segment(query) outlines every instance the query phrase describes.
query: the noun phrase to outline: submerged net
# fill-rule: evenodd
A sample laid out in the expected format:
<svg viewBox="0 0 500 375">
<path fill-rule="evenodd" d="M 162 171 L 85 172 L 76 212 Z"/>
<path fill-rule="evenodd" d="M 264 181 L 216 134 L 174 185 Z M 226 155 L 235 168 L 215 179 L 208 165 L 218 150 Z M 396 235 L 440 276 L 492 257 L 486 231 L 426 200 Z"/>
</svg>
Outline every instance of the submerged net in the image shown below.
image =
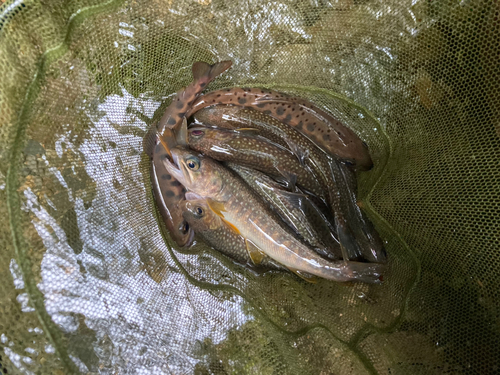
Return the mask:
<svg viewBox="0 0 500 375">
<path fill-rule="evenodd" d="M 165 0 L 15 1 L 0 6 L 0 369 L 3 373 L 202 374 L 489 374 L 500 373 L 499 319 L 500 64 L 500 5 L 492 1 L 283 0 L 279 1 Z M 234 67 L 210 85 L 207 90 L 243 85 L 270 88 L 300 95 L 324 107 L 355 130 L 370 148 L 376 168 L 359 175 L 359 194 L 366 211 L 384 240 L 390 259 L 384 285 L 342 284 L 326 281 L 309 285 L 288 272 L 256 275 L 200 243 L 188 250 L 175 248 L 157 214 L 150 187 L 147 157 L 142 152 L 142 139 L 149 125 L 160 117 L 175 92 L 191 81 L 191 64 L 198 60 L 212 62 L 231 58 Z"/>
</svg>

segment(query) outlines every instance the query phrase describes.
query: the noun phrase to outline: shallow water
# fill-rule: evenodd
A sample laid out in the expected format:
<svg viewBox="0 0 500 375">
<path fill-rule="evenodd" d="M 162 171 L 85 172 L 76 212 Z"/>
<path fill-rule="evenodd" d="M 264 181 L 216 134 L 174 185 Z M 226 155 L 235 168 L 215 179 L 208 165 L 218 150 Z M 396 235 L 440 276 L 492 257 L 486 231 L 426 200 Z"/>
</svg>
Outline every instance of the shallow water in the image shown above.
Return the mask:
<svg viewBox="0 0 500 375">
<path fill-rule="evenodd" d="M 73 206 L 82 245 L 78 254 L 69 244 L 66 232 L 37 200 L 36 196 L 30 188 L 24 191 L 26 202 L 25 209 L 34 214 L 33 223 L 46 248 L 41 265 L 41 282 L 37 285 L 45 297 L 45 306 L 55 324 L 67 334 L 78 333 L 81 324 L 93 331 L 97 345 L 106 341 L 110 351 L 100 350 L 99 361 L 113 367 L 117 365 L 125 371 L 142 371 L 151 366 L 162 368 L 167 357 L 170 370 L 177 372 L 194 366 L 199 360 L 189 361 L 189 349 L 181 345 L 186 335 L 192 341 L 208 339 L 216 345 L 226 338 L 228 330 L 239 327 L 250 319 L 242 310 L 242 299 L 237 296 L 227 300 L 221 300 L 187 282 L 172 260 L 163 256 L 161 266 L 168 269 L 159 281 L 152 280 L 141 260 L 141 252 L 169 254 L 158 228 L 145 229 L 134 223 L 140 216 L 143 221 L 155 222 L 141 172 L 138 167 L 141 161 L 142 137 L 122 133 L 119 128 L 137 128 L 144 132 L 148 126 L 129 111 L 135 110 L 149 117 L 160 104 L 156 102 L 136 99 L 123 89 L 122 95 L 111 95 L 97 107 L 98 114 L 80 147 L 72 144 L 68 133 L 61 134 L 56 142 L 58 158 L 70 150 L 85 160 L 85 170 L 89 179 L 95 183 L 95 196 L 86 208 L 81 198 L 76 198 L 58 170 L 52 169 L 68 196 L 68 200 Z M 181 255 L 182 263 L 198 263 L 197 256 Z M 207 309 L 200 316 L 199 305 L 217 305 L 218 309 Z M 78 363 L 81 368 L 88 372 L 96 363 Z M 128 370 L 128 361 L 134 365 Z"/>
</svg>

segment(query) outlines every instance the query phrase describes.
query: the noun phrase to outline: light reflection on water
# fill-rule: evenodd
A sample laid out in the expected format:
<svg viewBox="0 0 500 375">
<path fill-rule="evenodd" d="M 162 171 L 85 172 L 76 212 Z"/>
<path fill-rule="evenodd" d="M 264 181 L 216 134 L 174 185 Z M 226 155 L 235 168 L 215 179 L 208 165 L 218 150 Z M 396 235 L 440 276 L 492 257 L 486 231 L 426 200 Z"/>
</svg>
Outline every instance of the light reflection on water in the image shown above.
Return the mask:
<svg viewBox="0 0 500 375">
<path fill-rule="evenodd" d="M 111 95 L 97 108 L 103 116 L 92 121 L 94 125 L 86 135 L 86 139 L 78 149 L 69 142 L 70 136 L 61 135 L 66 149 L 72 149 L 84 159 L 87 175 L 96 183 L 96 194 L 90 207 L 86 208 L 81 198 L 75 196 L 55 167 L 53 172 L 67 190 L 69 201 L 74 204 L 83 250 L 78 254 L 71 248 L 65 231 L 40 203 L 31 188 L 25 189 L 26 207 L 37 218 L 32 221 L 46 248 L 41 267 L 42 282 L 38 286 L 45 296 L 45 307 L 55 323 L 66 333 L 76 333 L 82 321 L 78 319 L 78 314 L 84 317 L 85 325 L 93 331 L 100 342 L 108 341 L 109 351 L 97 350 L 100 361 L 126 369 L 129 362 L 137 372 L 142 368 L 141 373 L 155 373 L 155 364 L 162 367 L 168 358 L 169 369 L 185 369 L 196 365 L 197 359 L 187 356 L 195 340 L 211 339 L 215 344 L 225 339 L 228 329 L 240 326 L 248 320 L 242 310 L 243 300 L 237 296 L 229 300 L 223 300 L 189 283 L 172 261 L 158 229 L 136 227 L 138 217 L 142 216 L 141 222 L 154 222 L 153 213 L 148 208 L 148 199 L 139 167 L 142 148 L 142 137 L 119 132 L 120 125 L 146 130 L 146 123 L 129 113 L 131 108 L 151 118 L 159 102 L 136 99 L 123 88 L 123 96 Z M 164 253 L 168 271 L 160 282 L 154 282 L 145 270 L 139 254 L 143 246 L 156 246 Z M 183 255 L 179 258 L 197 264 L 196 255 Z M 200 305 L 218 306 L 218 309 L 204 309 L 200 316 Z M 75 359 L 75 363 L 83 370 L 88 367 L 81 361 Z M 148 236 L 147 245 L 141 239 Z M 109 147 L 110 142 L 116 143 L 116 147 Z M 186 358 L 192 358 L 191 363 L 186 363 Z M 58 149 L 59 158 L 64 150 Z"/>
</svg>

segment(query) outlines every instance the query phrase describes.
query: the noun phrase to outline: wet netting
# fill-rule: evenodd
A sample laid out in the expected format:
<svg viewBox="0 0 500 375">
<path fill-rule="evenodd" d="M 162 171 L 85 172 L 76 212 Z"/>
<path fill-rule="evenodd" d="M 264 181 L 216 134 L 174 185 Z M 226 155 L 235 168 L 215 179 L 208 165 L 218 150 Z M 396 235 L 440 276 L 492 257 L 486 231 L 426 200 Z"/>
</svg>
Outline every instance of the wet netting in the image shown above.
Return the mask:
<svg viewBox="0 0 500 375">
<path fill-rule="evenodd" d="M 0 5 L 0 373 L 15 374 L 499 374 L 500 370 L 500 259 L 499 255 L 500 129 L 500 5 L 494 0 L 285 0 L 271 1 L 177 0 L 40 1 L 18 0 Z M 322 281 L 312 285 L 287 272 L 273 272 L 257 275 L 200 243 L 189 249 L 176 249 L 159 217 L 151 190 L 148 158 L 142 151 L 142 141 L 150 123 L 159 119 L 176 91 L 192 81 L 191 68 L 194 61 L 213 62 L 231 59 L 234 66 L 206 88 L 210 90 L 236 86 L 265 87 L 302 96 L 334 114 L 357 133 L 369 146 L 376 168 L 357 177 L 361 204 L 385 242 L 390 261 L 382 285 Z"/>
</svg>

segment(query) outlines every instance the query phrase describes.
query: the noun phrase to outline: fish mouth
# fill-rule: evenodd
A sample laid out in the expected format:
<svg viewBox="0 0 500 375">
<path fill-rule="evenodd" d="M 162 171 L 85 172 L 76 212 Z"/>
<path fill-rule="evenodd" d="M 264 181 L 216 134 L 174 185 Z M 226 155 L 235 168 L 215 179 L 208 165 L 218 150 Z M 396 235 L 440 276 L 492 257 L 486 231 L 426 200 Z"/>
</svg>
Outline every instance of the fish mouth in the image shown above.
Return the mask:
<svg viewBox="0 0 500 375">
<path fill-rule="evenodd" d="M 172 176 L 176 180 L 186 187 L 190 186 L 191 182 L 190 176 L 186 168 L 182 163 L 180 155 L 173 150 L 172 150 L 171 154 L 173 162 L 166 157 L 163 161 L 165 167 Z"/>
<path fill-rule="evenodd" d="M 193 243 L 195 232 L 190 228 L 188 231 L 187 239 L 185 244 L 182 247 L 186 248 L 191 246 Z"/>
</svg>

